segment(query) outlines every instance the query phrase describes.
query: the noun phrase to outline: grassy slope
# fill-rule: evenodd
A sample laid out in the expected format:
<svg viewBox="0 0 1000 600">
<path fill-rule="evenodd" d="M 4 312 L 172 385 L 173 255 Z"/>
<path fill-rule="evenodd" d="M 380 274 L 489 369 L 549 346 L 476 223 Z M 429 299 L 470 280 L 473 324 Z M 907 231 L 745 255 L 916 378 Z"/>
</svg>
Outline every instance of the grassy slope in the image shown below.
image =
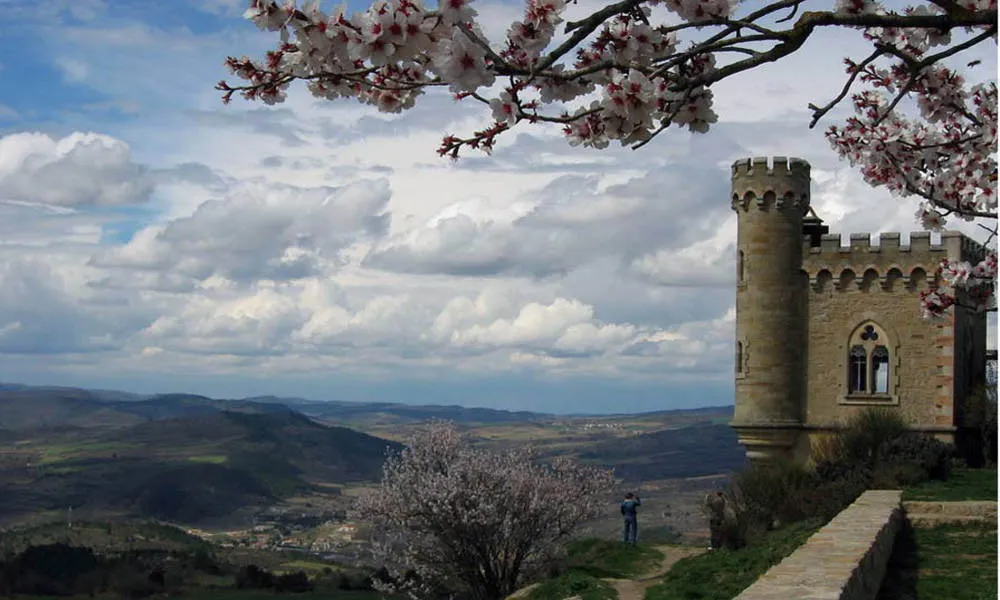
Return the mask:
<svg viewBox="0 0 1000 600">
<path fill-rule="evenodd" d="M 561 566 L 563 572 L 557 577 L 543 582 L 530 593 L 529 600 L 550 600 L 578 595 L 584 600 L 613 600 L 618 597 L 614 589 L 599 578 L 633 578 L 651 570 L 664 558 L 661 552 L 645 544 L 635 546 L 599 539 L 576 540 L 568 546 L 566 558 Z"/>
<path fill-rule="evenodd" d="M 771 532 L 758 544 L 737 551 L 719 550 L 679 560 L 661 583 L 647 590 L 646 600 L 731 600 L 755 581 L 769 569 L 802 545 L 822 524 L 818 521 L 812 520 L 792 524 Z"/>
</svg>

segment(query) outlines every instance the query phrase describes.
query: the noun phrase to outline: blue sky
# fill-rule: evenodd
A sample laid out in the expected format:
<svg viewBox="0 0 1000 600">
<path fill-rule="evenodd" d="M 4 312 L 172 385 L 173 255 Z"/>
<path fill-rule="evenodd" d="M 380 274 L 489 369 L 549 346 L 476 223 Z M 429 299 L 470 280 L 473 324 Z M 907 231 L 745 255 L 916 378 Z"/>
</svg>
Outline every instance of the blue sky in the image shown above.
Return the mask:
<svg viewBox="0 0 1000 600">
<path fill-rule="evenodd" d="M 387 116 L 353 102 L 321 102 L 294 88 L 287 103 L 270 108 L 237 99 L 225 108 L 213 84 L 229 76 L 222 64 L 227 54 L 261 56 L 275 38 L 242 20 L 244 1 L 0 0 L 0 172 L 0 381 L 116 388 L 139 392 L 180 391 L 230 397 L 262 394 L 595 413 L 656 410 L 732 403 L 734 217 L 728 206 L 727 164 L 746 155 L 799 155 L 814 164 L 813 204 L 835 231 L 911 231 L 915 205 L 869 188 L 830 152 L 820 130 L 807 130 L 807 103 L 827 99 L 839 89 L 840 57 L 863 50 L 850 35 L 823 36 L 779 68 L 721 84 L 716 91 L 721 121 L 707 137 L 673 132 L 639 152 L 617 148 L 596 152 L 568 146 L 554 129 L 532 128 L 507 137 L 491 159 L 474 156 L 452 165 L 434 153 L 442 134 L 472 132 L 488 119 L 482 110 L 430 93 L 413 111 Z M 519 15 L 517 3 L 476 1 L 493 37 Z M 981 52 L 986 73 L 996 73 L 995 48 Z"/>
</svg>

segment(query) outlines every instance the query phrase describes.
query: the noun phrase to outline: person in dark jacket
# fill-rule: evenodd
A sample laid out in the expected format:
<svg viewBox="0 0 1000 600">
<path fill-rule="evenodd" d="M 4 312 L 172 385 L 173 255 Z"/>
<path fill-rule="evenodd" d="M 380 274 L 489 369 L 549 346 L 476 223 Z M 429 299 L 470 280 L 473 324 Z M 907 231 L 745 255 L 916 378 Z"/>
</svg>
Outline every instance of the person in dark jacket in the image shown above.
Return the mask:
<svg viewBox="0 0 1000 600">
<path fill-rule="evenodd" d="M 724 529 L 727 504 L 725 494 L 718 489 L 707 494 L 705 498 L 704 505 L 709 521 L 710 537 L 710 541 L 709 550 L 720 549 L 724 544 Z"/>
<path fill-rule="evenodd" d="M 625 499 L 621 504 L 621 512 L 624 518 L 624 528 L 623 539 L 624 543 L 636 544 L 637 536 L 637 507 L 641 506 L 641 500 L 630 492 L 625 495 Z"/>
</svg>

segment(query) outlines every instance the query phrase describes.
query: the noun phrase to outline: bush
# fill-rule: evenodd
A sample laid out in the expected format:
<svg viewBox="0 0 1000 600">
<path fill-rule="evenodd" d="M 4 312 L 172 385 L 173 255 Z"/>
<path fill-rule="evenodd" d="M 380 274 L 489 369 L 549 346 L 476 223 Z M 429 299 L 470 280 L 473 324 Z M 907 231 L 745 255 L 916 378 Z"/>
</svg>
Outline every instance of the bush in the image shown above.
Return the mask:
<svg viewBox="0 0 1000 600">
<path fill-rule="evenodd" d="M 872 468 L 863 464 L 852 464 L 844 461 L 826 460 L 816 464 L 815 471 L 819 483 L 815 492 L 809 500 L 813 505 L 813 513 L 817 516 L 826 519 L 830 519 L 853 502 L 867 489 L 871 487 L 874 477 Z"/>
<path fill-rule="evenodd" d="M 908 485 L 929 479 L 945 481 L 950 473 L 953 448 L 929 434 L 923 433 L 907 433 L 907 434 L 888 441 L 878 448 L 877 459 L 879 465 L 883 464 L 895 466 L 906 465 L 912 467 L 913 474 L 910 480 L 899 481 L 899 485 Z"/>
<path fill-rule="evenodd" d="M 269 572 L 253 564 L 251 564 L 241 568 L 236 577 L 236 587 L 239 589 L 271 589 L 274 585 L 274 576 Z"/>
<path fill-rule="evenodd" d="M 752 464 L 736 474 L 724 492 L 727 509 L 723 517 L 722 530 L 722 542 L 727 549 L 738 549 L 780 524 L 795 522 L 814 516 L 814 498 L 819 481 L 815 473 L 803 466 L 789 461 L 779 461 L 774 463 Z"/>
<path fill-rule="evenodd" d="M 860 463 L 873 466 L 878 457 L 878 450 L 883 445 L 906 435 L 908 431 L 906 422 L 898 412 L 887 408 L 873 408 L 858 412 L 848 423 L 847 427 L 837 434 L 834 446 L 838 459 L 853 463 Z"/>
<path fill-rule="evenodd" d="M 293 573 L 289 573 L 281 575 L 275 578 L 274 583 L 274 589 L 278 592 L 286 592 L 299 593 L 311 591 L 313 587 L 304 571 L 300 571 Z"/>
</svg>

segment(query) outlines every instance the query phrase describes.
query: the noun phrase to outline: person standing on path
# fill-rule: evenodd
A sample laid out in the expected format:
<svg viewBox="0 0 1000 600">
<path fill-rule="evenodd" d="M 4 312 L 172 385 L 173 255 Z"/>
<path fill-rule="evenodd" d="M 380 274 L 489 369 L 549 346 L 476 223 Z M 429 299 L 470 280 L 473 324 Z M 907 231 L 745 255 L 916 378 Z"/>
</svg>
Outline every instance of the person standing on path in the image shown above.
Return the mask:
<svg viewBox="0 0 1000 600">
<path fill-rule="evenodd" d="M 637 507 L 641 506 L 641 500 L 630 492 L 625 495 L 625 499 L 621 504 L 621 512 L 624 518 L 624 527 L 623 542 L 636 545 L 637 537 Z"/>
<path fill-rule="evenodd" d="M 724 493 L 718 489 L 707 494 L 704 502 L 704 506 L 709 520 L 710 540 L 709 550 L 713 550 L 721 548 L 724 544 L 723 535 L 726 507 L 726 499 Z"/>
</svg>

